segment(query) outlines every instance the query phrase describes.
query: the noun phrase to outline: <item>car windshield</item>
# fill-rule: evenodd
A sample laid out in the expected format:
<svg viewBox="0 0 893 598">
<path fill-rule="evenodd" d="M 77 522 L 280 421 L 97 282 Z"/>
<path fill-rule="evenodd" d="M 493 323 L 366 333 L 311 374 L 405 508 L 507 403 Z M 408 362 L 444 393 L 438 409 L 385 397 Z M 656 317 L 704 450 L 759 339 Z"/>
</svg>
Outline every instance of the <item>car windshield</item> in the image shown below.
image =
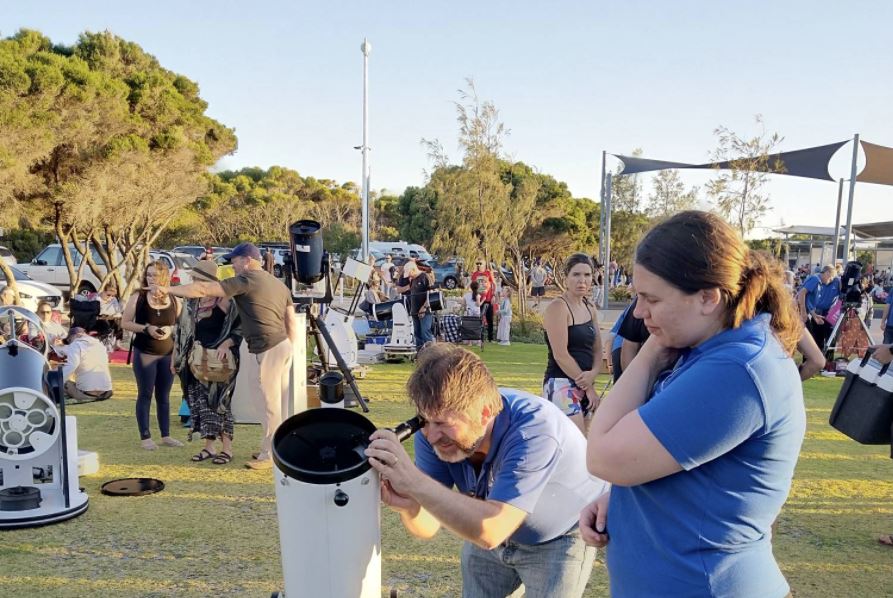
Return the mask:
<svg viewBox="0 0 893 598">
<path fill-rule="evenodd" d="M 31 278 L 21 271 L 14 267 L 8 267 L 11 271 L 15 280 L 31 280 Z M 6 280 L 6 276 L 4 272 L 0 269 L 0 280 Z"/>
<path fill-rule="evenodd" d="M 192 269 L 199 262 L 196 258 L 190 255 L 184 255 L 182 256 L 174 256 L 174 260 L 176 263 L 178 268 Z"/>
</svg>

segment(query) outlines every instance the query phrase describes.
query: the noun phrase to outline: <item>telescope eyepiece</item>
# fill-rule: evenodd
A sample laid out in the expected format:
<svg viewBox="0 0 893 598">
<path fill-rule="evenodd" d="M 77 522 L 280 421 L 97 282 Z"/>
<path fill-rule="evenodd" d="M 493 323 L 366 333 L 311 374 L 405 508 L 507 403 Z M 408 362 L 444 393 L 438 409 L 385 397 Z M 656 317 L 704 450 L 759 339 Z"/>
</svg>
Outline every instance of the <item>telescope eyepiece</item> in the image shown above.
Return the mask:
<svg viewBox="0 0 893 598">
<path fill-rule="evenodd" d="M 392 430 L 396 435 L 399 441 L 403 441 L 419 430 L 425 425 L 425 420 L 420 416 L 419 415 L 399 424 Z"/>
</svg>

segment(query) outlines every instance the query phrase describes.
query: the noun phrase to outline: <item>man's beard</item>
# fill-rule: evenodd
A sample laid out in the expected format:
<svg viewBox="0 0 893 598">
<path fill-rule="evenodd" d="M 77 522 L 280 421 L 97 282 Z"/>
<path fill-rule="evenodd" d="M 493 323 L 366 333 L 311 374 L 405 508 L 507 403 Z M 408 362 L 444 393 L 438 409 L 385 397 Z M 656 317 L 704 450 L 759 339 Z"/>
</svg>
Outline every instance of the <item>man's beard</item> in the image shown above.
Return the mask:
<svg viewBox="0 0 893 598">
<path fill-rule="evenodd" d="M 439 459 L 448 463 L 457 463 L 465 460 L 471 456 L 479 449 L 485 438 L 486 434 L 486 429 L 472 444 L 465 446 L 455 441 L 451 440 L 453 447 L 458 450 L 456 454 L 442 454 L 441 449 L 434 445 L 433 447 Z"/>
</svg>

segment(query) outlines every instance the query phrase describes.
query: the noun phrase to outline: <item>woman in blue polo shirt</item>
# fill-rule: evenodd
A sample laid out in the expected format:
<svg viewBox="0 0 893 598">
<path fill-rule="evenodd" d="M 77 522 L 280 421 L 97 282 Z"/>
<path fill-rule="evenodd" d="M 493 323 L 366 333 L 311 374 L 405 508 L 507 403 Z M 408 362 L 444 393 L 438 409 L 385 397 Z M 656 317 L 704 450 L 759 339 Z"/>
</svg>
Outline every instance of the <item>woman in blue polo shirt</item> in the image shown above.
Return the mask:
<svg viewBox="0 0 893 598">
<path fill-rule="evenodd" d="M 598 411 L 590 427 L 587 460 L 590 472 L 614 484 L 610 499 L 593 502 L 581 515 L 581 529 L 591 543 L 606 544 L 605 524 L 610 534 L 607 557 L 612 597 L 785 597 L 790 590 L 773 557 L 770 528 L 787 497 L 805 430 L 805 413 L 798 371 L 790 356 L 803 328 L 782 281 L 780 265 L 748 249 L 737 233 L 719 218 L 706 212 L 690 211 L 679 214 L 652 229 L 638 245 L 634 270 L 638 300 L 635 315 L 643 319 L 651 335 Z"/>
</svg>

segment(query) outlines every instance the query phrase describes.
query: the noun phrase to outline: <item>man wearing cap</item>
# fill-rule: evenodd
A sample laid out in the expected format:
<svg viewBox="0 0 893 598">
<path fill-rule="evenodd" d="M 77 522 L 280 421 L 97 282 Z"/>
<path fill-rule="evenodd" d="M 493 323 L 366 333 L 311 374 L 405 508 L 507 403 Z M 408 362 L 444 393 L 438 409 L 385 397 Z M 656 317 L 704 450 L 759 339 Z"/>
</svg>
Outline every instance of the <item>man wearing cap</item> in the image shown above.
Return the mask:
<svg viewBox="0 0 893 598">
<path fill-rule="evenodd" d="M 63 368 L 64 390 L 67 404 L 75 404 L 106 400 L 112 397 L 112 381 L 109 369 L 108 353 L 105 346 L 97 339 L 88 335 L 82 327 L 72 327 L 63 345 L 53 345 L 54 352 L 66 358 Z"/>
<path fill-rule="evenodd" d="M 819 274 L 810 275 L 804 282 L 797 295 L 797 299 L 801 315 L 809 331 L 819 348 L 824 351 L 825 345 L 832 330 L 831 324 L 827 322 L 825 318 L 840 293 L 840 278 L 835 278 L 836 272 L 834 266 L 826 265 Z"/>
<path fill-rule="evenodd" d="M 190 284 L 171 287 L 159 287 L 159 291 L 186 298 L 196 298 L 209 296 L 230 297 L 236 302 L 241 318 L 243 335 L 249 351 L 257 360 L 259 375 L 257 383 L 262 401 L 262 422 L 264 435 L 260 449 L 245 466 L 251 469 L 271 469 L 272 436 L 282 419 L 283 408 L 287 403 L 289 371 L 294 343 L 298 337 L 297 321 L 290 293 L 283 283 L 263 269 L 260 252 L 254 244 L 245 242 L 238 245 L 223 257 L 232 263 L 236 276 L 221 281 L 197 280 Z"/>
</svg>

